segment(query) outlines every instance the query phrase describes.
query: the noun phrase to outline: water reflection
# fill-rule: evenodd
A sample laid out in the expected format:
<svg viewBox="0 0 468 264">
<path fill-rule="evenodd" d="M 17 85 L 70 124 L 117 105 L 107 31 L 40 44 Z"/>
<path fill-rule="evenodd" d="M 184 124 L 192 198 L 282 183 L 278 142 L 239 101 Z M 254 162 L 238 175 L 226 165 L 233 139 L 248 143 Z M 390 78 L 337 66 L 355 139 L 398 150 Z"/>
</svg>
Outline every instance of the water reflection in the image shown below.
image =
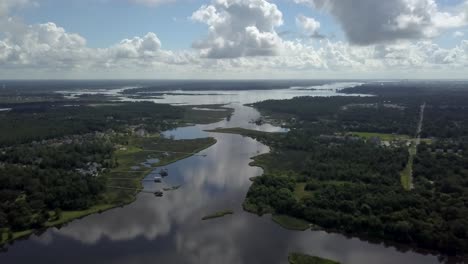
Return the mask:
<svg viewBox="0 0 468 264">
<path fill-rule="evenodd" d="M 144 188 L 150 190 L 159 189 L 163 186 L 171 186 L 182 185 L 179 189 L 166 192 L 162 198 L 157 198 L 150 194 L 139 194 L 135 202 L 127 206 L 77 220 L 60 229 L 53 228 L 38 236 L 33 236 L 28 240 L 16 242 L 8 248 L 8 252 L 0 254 L 0 263 L 66 263 L 209 263 L 287 263 L 287 254 L 291 251 L 299 251 L 352 264 L 373 263 L 440 263 L 434 255 L 423 255 L 410 251 L 404 252 L 379 244 L 374 244 L 336 234 L 309 231 L 301 232 L 285 230 L 272 222 L 268 216 L 262 217 L 247 213 L 242 210 L 241 204 L 251 183 L 248 178 L 262 174 L 261 168 L 248 166 L 252 157 L 269 151 L 268 147 L 252 139 L 236 135 L 209 133 L 202 130 L 219 127 L 240 127 L 268 131 L 283 131 L 283 129 L 269 125 L 258 126 L 247 121 L 259 118 L 259 113 L 252 108 L 236 103 L 232 103 L 235 112 L 231 119 L 212 124 L 181 128 L 164 133 L 175 138 L 190 138 L 214 136 L 219 142 L 201 153 L 207 157 L 195 156 L 167 166 L 170 174 L 162 183 L 144 182 Z M 226 209 L 234 210 L 234 215 L 206 221 L 200 220 L 204 215 Z"/>
</svg>

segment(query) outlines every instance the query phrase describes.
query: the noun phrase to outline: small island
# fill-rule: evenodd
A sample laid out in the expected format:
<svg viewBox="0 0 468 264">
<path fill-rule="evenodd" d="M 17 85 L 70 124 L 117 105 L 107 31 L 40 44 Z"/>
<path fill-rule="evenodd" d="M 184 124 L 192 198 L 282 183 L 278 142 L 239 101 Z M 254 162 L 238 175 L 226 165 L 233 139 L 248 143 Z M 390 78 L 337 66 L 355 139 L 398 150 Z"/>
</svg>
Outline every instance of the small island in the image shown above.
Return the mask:
<svg viewBox="0 0 468 264">
<path fill-rule="evenodd" d="M 310 256 L 305 254 L 297 253 L 290 253 L 288 257 L 288 260 L 290 264 L 339 264 L 339 262 L 314 256 Z"/>
<path fill-rule="evenodd" d="M 235 213 L 231 210 L 225 210 L 223 211 L 215 212 L 215 213 L 202 217 L 202 220 L 207 220 L 217 218 L 223 217 L 227 215 L 231 215 Z"/>
<path fill-rule="evenodd" d="M 163 191 L 171 191 L 179 189 L 182 185 L 177 185 L 175 186 L 174 186 L 163 188 Z"/>
</svg>

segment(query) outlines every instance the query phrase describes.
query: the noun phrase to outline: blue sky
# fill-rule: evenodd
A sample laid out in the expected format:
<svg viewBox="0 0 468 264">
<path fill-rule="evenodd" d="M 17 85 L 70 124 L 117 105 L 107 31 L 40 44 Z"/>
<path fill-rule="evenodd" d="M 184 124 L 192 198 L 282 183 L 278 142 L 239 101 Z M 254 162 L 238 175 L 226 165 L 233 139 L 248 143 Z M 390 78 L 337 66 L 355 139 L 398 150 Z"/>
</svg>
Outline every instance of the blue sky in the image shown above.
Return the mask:
<svg viewBox="0 0 468 264">
<path fill-rule="evenodd" d="M 0 4 L 0 40 L 0 65 L 6 69 L 0 77 L 19 77 L 32 73 L 34 77 L 52 78 L 59 74 L 72 78 L 97 77 L 100 71 L 105 78 L 126 71 L 128 77 L 152 78 L 153 72 L 170 71 L 169 78 L 181 78 L 199 76 L 202 70 L 208 69 L 220 76 L 247 78 L 255 77 L 255 69 L 260 77 L 269 72 L 278 72 L 280 77 L 310 76 L 323 75 L 327 76 L 340 75 L 363 77 L 379 76 L 406 77 L 410 68 L 418 76 L 434 75 L 460 77 L 467 68 L 468 0 L 390 0 L 383 2 L 368 0 L 279 0 L 275 1 L 257 0 L 218 0 L 208 1 L 174 0 L 3 0 L 6 4 Z M 146 50 L 145 40 L 152 43 L 152 49 Z M 129 63 L 137 64 L 144 69 L 136 67 L 129 69 Z M 297 21 L 301 15 L 306 19 Z M 321 7 L 320 2 L 327 3 Z"/>
</svg>

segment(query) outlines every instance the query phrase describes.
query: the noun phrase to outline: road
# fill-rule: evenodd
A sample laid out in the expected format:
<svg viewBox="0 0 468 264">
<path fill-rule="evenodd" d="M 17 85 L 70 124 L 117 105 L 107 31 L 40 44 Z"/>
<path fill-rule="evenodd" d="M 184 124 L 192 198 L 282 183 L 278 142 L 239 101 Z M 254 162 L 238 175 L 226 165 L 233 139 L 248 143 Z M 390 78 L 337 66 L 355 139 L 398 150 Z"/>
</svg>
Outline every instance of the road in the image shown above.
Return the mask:
<svg viewBox="0 0 468 264">
<path fill-rule="evenodd" d="M 424 117 L 424 113 L 426 105 L 425 101 L 420 107 L 420 114 L 416 132 L 416 138 L 414 142 L 413 146 L 411 146 L 409 151 L 410 153 L 410 166 L 411 166 L 409 174 L 409 190 L 414 189 L 413 176 L 413 162 L 414 158 L 417 153 L 417 148 L 421 141 L 421 134 Z"/>
<path fill-rule="evenodd" d="M 420 140 L 421 135 L 420 135 L 422 130 L 422 126 L 424 118 L 424 113 L 426 105 L 425 101 L 421 106 L 420 109 L 420 115 L 418 124 L 416 134 L 416 148 L 420 144 L 421 138 Z"/>
</svg>

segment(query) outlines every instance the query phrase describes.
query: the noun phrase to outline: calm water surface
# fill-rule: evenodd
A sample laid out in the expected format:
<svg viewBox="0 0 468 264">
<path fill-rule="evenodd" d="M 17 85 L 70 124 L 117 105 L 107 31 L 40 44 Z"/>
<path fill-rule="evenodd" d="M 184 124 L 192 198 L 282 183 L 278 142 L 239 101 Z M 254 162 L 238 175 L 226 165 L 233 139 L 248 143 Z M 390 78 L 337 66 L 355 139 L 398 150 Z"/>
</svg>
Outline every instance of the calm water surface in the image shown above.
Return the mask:
<svg viewBox="0 0 468 264">
<path fill-rule="evenodd" d="M 287 263 L 288 251 L 299 251 L 351 264 L 382 263 L 411 263 L 420 264 L 441 263 L 435 255 L 425 255 L 411 251 L 399 251 L 395 247 L 371 243 L 321 231 L 288 231 L 273 223 L 269 216 L 260 217 L 243 211 L 241 205 L 251 183 L 248 178 L 262 174 L 262 169 L 248 165 L 252 157 L 269 151 L 268 147 L 252 139 L 236 135 L 208 133 L 202 130 L 219 127 L 242 127 L 266 131 L 284 131 L 284 129 L 268 125 L 258 126 L 248 122 L 259 117 L 259 112 L 242 104 L 282 96 L 275 91 L 248 91 L 225 95 L 193 95 L 167 96 L 166 100 L 170 103 L 196 104 L 229 103 L 236 110 L 232 118 L 213 124 L 181 128 L 164 133 L 178 139 L 211 136 L 218 140 L 217 144 L 203 151 L 206 157 L 194 156 L 167 166 L 170 176 L 165 178 L 163 183 L 144 182 L 145 189 L 152 190 L 159 189 L 163 186 L 183 185 L 177 190 L 166 192 L 161 199 L 145 193 L 139 194 L 135 202 L 127 206 L 73 221 L 61 229 L 52 228 L 39 235 L 34 235 L 26 240 L 18 241 L 7 247 L 7 251 L 0 254 L 0 263 L 168 263 Z M 201 222 L 203 215 L 230 208 L 235 211 L 234 215 Z M 283 97 L 289 98 L 298 94 L 331 95 L 333 92 L 309 92 L 289 90 Z"/>
</svg>

